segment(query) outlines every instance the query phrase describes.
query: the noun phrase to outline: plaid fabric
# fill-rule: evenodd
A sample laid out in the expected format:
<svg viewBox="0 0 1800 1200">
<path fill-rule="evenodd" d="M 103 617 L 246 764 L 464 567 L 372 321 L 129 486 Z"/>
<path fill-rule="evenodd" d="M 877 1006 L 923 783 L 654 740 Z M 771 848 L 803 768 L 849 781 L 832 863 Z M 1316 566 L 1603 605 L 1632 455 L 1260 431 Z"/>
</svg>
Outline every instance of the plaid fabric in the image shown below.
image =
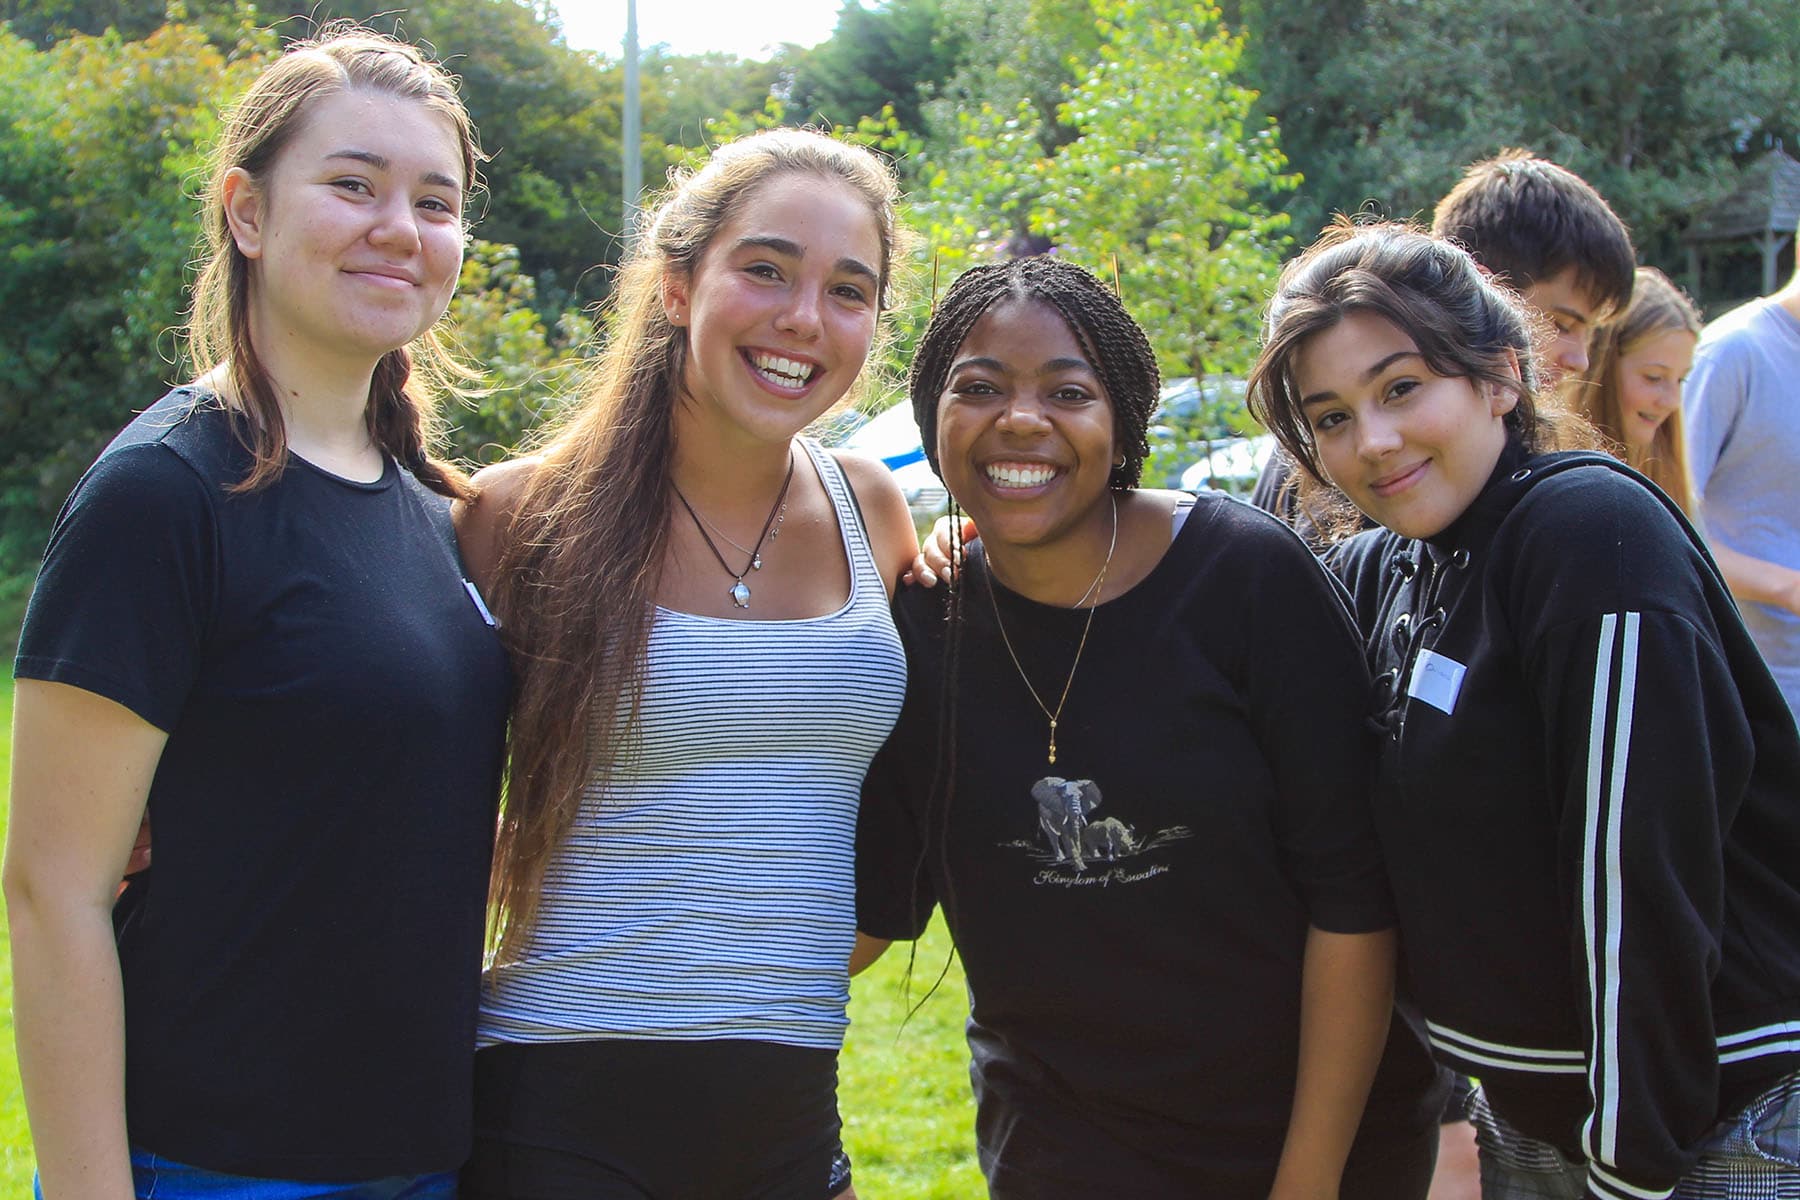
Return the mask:
<svg viewBox="0 0 1800 1200">
<path fill-rule="evenodd" d="M 1800 1200 L 1800 1072 L 1784 1078 L 1735 1117 L 1720 1124 L 1702 1145 L 1700 1160 L 1674 1189 L 1670 1200 Z M 1470 1107 L 1480 1155 L 1482 1200 L 1582 1200 L 1585 1193 L 1586 1164 L 1565 1159 L 1554 1147 L 1523 1135 L 1498 1118 L 1478 1088 Z"/>
</svg>

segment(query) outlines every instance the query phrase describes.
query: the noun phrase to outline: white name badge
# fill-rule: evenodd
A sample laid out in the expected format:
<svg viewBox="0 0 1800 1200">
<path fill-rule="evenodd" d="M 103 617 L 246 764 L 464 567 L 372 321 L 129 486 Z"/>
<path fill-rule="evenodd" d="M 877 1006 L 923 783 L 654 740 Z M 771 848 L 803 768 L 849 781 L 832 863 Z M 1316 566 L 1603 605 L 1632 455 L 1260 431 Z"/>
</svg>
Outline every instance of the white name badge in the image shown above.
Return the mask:
<svg viewBox="0 0 1800 1200">
<path fill-rule="evenodd" d="M 1420 650 L 1408 683 L 1407 694 L 1432 706 L 1447 714 L 1453 713 L 1467 667 L 1453 659 L 1429 650 Z"/>
</svg>

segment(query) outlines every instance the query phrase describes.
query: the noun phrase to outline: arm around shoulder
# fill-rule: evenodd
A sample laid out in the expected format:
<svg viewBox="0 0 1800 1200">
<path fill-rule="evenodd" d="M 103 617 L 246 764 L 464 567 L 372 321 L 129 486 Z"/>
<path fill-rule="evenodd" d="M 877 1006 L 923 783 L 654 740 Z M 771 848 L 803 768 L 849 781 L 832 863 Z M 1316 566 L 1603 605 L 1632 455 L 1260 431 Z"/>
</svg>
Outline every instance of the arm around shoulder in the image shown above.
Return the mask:
<svg viewBox="0 0 1800 1200">
<path fill-rule="evenodd" d="M 888 470 L 878 461 L 858 454 L 833 451 L 858 502 L 868 533 L 874 558 L 890 597 L 898 580 L 911 567 L 918 552 L 918 543 L 910 512 L 901 491 Z"/>
<path fill-rule="evenodd" d="M 470 578 L 484 594 L 491 590 L 499 562 L 508 544 L 511 524 L 540 460 L 534 457 L 510 460 L 482 469 L 473 479 L 477 494 L 472 501 L 459 501 L 453 506 L 452 515 L 464 564 Z"/>
</svg>

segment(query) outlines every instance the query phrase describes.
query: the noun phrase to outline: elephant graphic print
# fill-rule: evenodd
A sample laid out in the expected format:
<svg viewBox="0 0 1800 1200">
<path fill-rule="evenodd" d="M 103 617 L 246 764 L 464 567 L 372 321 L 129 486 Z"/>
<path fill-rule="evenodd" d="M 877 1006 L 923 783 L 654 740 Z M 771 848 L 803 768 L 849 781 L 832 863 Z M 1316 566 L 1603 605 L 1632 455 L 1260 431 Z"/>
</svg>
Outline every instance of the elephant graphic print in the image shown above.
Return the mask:
<svg viewBox="0 0 1800 1200">
<path fill-rule="evenodd" d="M 1000 843 L 1003 848 L 1021 850 L 1043 866 L 1034 880 L 1041 885 L 1064 886 L 1137 882 L 1168 871 L 1164 864 L 1126 865 L 1127 861 L 1163 845 L 1193 836 L 1190 827 L 1179 825 L 1144 834 L 1116 815 L 1093 815 L 1103 803 L 1103 792 L 1094 780 L 1047 776 L 1034 783 L 1029 790 L 1035 808 L 1037 836 Z"/>
</svg>

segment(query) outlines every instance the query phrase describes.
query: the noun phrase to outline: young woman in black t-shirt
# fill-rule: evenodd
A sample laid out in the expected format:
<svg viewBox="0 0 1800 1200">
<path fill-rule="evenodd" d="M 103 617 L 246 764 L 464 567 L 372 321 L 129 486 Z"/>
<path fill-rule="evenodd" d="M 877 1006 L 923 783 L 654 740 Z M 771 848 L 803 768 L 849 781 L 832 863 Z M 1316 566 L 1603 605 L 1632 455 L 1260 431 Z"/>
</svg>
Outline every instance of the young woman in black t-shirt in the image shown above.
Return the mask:
<svg viewBox="0 0 1800 1200">
<path fill-rule="evenodd" d="M 225 120 L 204 205 L 209 248 L 194 296 L 193 349 L 201 377 L 150 407 L 101 454 L 59 516 L 21 636 L 6 869 L 19 1060 L 43 1192 L 56 1200 L 77 1196 L 450 1197 L 469 1142 L 470 1077 L 487 874 L 507 691 L 505 655 L 458 562 L 448 504 L 467 489 L 456 470 L 429 456 L 430 396 L 415 367 L 444 359 L 431 334 L 456 287 L 480 148 L 450 76 L 404 43 L 341 27 L 294 47 L 264 71 Z M 154 862 L 114 894 L 145 818 L 154 829 Z"/>
<path fill-rule="evenodd" d="M 1537 404 L 1534 332 L 1519 299 L 1484 276 L 1460 247 L 1405 226 L 1340 224 L 1288 266 L 1269 309 L 1266 343 L 1250 379 L 1253 408 L 1318 487 L 1334 488 L 1382 526 L 1339 545 L 1332 562 L 1353 593 L 1376 680 L 1371 715 L 1384 734 L 1374 811 L 1396 898 L 1410 984 L 1440 1058 L 1482 1081 L 1475 1108 L 1485 1198 L 1712 1199 L 1800 1195 L 1800 736 L 1710 557 L 1673 503 L 1605 455 L 1549 452 L 1585 430 Z"/>
<path fill-rule="evenodd" d="M 1390 1022 L 1394 944 L 1391 913 L 1367 810 L 1366 674 L 1347 615 L 1314 557 L 1273 518 L 1220 497 L 1137 490 L 1159 374 L 1143 333 L 1094 276 L 1058 259 L 1029 258 L 967 272 L 944 296 L 917 350 L 910 392 L 928 456 L 983 537 L 953 587 L 903 592 L 895 609 L 909 661 L 908 695 L 898 727 L 868 776 L 858 834 L 860 965 L 894 938 L 914 939 L 940 904 L 968 973 L 980 1160 L 995 1197 L 1423 1197 L 1430 1178 L 1440 1097 L 1422 1040 L 1406 1021 Z"/>
</svg>

